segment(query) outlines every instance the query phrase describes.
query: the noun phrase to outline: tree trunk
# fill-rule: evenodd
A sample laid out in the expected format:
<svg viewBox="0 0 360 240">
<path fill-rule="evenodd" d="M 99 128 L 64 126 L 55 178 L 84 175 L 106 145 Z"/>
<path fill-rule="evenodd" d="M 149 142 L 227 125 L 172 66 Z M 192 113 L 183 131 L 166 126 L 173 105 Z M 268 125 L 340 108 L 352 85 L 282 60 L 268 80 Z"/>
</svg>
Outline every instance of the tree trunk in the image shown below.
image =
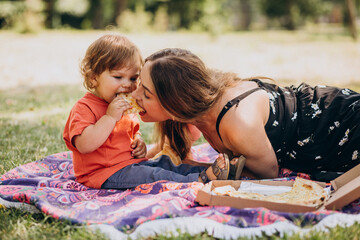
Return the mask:
<svg viewBox="0 0 360 240">
<path fill-rule="evenodd" d="M 294 2 L 293 0 L 287 0 L 286 3 L 286 9 L 287 13 L 286 14 L 283 18 L 283 26 L 288 30 L 295 30 L 296 28 L 294 20 L 293 12 Z"/>
<path fill-rule="evenodd" d="M 93 29 L 100 29 L 104 28 L 103 19 L 103 12 L 102 1 L 100 0 L 91 0 L 90 3 L 90 17 Z"/>
<path fill-rule="evenodd" d="M 53 24 L 54 14 L 54 8 L 55 0 L 46 0 L 45 3 L 45 27 L 50 29 L 54 28 L 54 22 Z"/>
<path fill-rule="evenodd" d="M 243 30 L 249 30 L 250 28 L 251 20 L 252 22 L 251 5 L 250 0 L 240 0 L 241 12 L 242 15 L 241 20 L 241 26 Z"/>
<path fill-rule="evenodd" d="M 356 42 L 357 39 L 357 34 L 356 19 L 356 15 L 355 11 L 356 11 L 355 5 L 353 0 L 346 0 L 347 12 L 348 10 L 349 18 L 349 24 L 350 30 L 352 37 Z"/>
<path fill-rule="evenodd" d="M 126 8 L 127 6 L 127 0 L 115 0 L 115 4 L 113 5 L 115 5 L 114 14 L 112 22 L 116 25 L 117 19 Z"/>
</svg>

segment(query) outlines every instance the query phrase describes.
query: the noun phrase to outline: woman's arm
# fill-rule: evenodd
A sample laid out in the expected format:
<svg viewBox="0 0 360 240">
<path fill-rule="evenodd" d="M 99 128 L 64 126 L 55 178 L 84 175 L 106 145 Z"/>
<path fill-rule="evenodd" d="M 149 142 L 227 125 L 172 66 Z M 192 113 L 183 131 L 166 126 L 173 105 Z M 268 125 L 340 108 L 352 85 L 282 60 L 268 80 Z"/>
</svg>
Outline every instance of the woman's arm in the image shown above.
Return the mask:
<svg viewBox="0 0 360 240">
<path fill-rule="evenodd" d="M 235 155 L 243 154 L 246 158 L 245 166 L 248 170 L 259 178 L 273 178 L 278 177 L 278 165 L 275 153 L 272 147 L 270 142 L 265 133 L 265 130 L 261 131 L 260 128 L 261 126 L 256 127 L 252 127 L 248 126 L 241 128 L 232 128 L 231 136 L 228 137 L 229 141 L 227 144 L 228 148 L 232 150 Z M 241 135 L 236 136 L 236 132 L 241 132 Z"/>
<path fill-rule="evenodd" d="M 278 165 L 276 156 L 269 139 L 268 138 L 264 127 L 268 118 L 268 109 L 269 105 L 267 96 L 260 93 L 254 93 L 240 103 L 238 108 L 234 107 L 225 115 L 221 123 L 220 129 L 223 142 L 226 148 L 232 151 L 234 155 L 244 155 L 246 158 L 245 168 L 252 174 L 260 178 L 273 178 L 278 177 Z"/>
<path fill-rule="evenodd" d="M 245 167 L 244 167 L 243 171 L 242 171 L 240 176 L 243 177 L 247 177 L 253 179 L 262 179 L 260 178 L 256 175 L 255 175 L 251 172 Z"/>
</svg>

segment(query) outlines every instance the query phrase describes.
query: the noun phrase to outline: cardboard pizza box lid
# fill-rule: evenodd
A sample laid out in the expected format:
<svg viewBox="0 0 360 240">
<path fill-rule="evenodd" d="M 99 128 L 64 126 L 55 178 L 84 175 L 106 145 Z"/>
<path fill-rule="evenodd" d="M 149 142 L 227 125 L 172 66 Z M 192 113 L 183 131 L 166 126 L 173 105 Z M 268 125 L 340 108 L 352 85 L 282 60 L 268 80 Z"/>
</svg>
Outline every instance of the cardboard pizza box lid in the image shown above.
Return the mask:
<svg viewBox="0 0 360 240">
<path fill-rule="evenodd" d="M 325 208 L 329 210 L 338 210 L 352 202 L 360 198 L 360 164 L 359 164 L 331 182 L 332 187 L 333 185 L 334 191 L 331 195 L 330 199 L 325 203 Z"/>
<path fill-rule="evenodd" d="M 335 179 L 331 181 L 331 185 L 333 186 L 335 190 L 337 190 L 341 187 L 348 183 L 352 180 L 358 176 L 360 176 L 360 164 L 358 165 L 344 173 L 344 174 Z"/>
</svg>

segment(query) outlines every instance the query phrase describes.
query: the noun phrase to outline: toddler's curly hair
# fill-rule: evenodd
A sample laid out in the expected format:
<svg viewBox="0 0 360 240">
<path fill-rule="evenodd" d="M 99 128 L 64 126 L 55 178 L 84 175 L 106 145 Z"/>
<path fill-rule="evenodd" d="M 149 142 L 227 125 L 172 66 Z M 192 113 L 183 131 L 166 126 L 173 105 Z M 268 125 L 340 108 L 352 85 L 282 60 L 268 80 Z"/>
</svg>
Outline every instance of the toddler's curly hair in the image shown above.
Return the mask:
<svg viewBox="0 0 360 240">
<path fill-rule="evenodd" d="M 99 75 L 105 71 L 130 66 L 136 64 L 141 67 L 143 63 L 143 59 L 141 54 L 137 46 L 124 36 L 117 34 L 106 34 L 95 41 L 89 46 L 83 59 L 81 63 L 80 68 L 81 73 L 84 78 L 83 86 L 92 93 L 94 87 L 90 81 L 92 77 Z"/>
</svg>

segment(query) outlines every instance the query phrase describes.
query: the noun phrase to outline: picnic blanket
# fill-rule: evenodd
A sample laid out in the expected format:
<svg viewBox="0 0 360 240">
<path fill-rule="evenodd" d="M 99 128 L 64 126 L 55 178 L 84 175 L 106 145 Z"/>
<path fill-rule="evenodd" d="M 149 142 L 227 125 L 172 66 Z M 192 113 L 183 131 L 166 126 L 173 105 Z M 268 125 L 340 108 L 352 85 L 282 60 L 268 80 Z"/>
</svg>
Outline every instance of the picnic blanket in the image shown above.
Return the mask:
<svg viewBox="0 0 360 240">
<path fill-rule="evenodd" d="M 184 183 L 165 181 L 160 181 L 149 184 L 144 184 L 130 190 L 115 190 L 91 189 L 77 182 L 74 176 L 71 152 L 63 152 L 48 156 L 40 160 L 17 167 L 0 176 L 0 204 L 6 207 L 14 207 L 33 212 L 43 212 L 57 219 L 65 219 L 92 229 L 98 229 L 111 239 L 136 239 L 150 237 L 159 234 L 174 236 L 185 232 L 194 235 L 205 231 L 216 238 L 229 239 L 260 236 L 264 234 L 269 236 L 275 233 L 290 235 L 294 233 L 305 233 L 311 230 L 327 231 L 328 229 L 337 225 L 348 226 L 356 222 L 360 222 L 360 200 L 355 201 L 339 211 L 329 211 L 325 210 L 303 213 L 291 213 L 271 211 L 264 208 L 255 208 L 239 209 L 223 206 L 212 207 L 199 205 L 195 200 L 198 190 L 204 185 L 198 182 Z M 217 154 L 207 143 L 193 147 L 192 151 L 195 160 L 206 162 L 214 161 Z M 294 180 L 296 176 L 309 177 L 305 174 L 296 173 L 282 168 L 279 180 Z"/>
</svg>

